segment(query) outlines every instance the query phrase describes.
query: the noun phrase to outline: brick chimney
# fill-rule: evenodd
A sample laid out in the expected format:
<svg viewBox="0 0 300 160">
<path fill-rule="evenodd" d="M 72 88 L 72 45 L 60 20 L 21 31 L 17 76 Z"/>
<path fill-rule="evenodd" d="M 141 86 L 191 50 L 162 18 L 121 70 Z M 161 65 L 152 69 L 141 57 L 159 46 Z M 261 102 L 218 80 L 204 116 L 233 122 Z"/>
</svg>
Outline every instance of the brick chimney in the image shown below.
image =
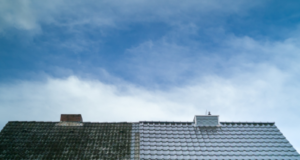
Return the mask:
<svg viewBox="0 0 300 160">
<path fill-rule="evenodd" d="M 65 122 L 82 122 L 83 120 L 81 114 L 61 114 L 61 116 L 60 121 Z"/>
</svg>

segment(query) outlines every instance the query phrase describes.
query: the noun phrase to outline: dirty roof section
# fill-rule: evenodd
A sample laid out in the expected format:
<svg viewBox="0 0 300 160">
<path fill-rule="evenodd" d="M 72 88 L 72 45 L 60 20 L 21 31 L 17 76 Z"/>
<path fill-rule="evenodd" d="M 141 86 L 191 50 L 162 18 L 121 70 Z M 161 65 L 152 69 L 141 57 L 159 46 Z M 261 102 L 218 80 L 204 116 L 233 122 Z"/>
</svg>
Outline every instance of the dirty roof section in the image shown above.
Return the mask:
<svg viewBox="0 0 300 160">
<path fill-rule="evenodd" d="M 132 130 L 132 123 L 83 123 L 83 126 L 58 126 L 56 122 L 9 122 L 3 129 L 0 134 L 0 159 L 130 159 Z"/>
<path fill-rule="evenodd" d="M 203 160 L 221 160 L 225 159 L 238 160 L 246 159 L 257 160 L 267 160 L 271 159 L 284 160 L 300 160 L 300 156 L 277 128 L 274 123 L 253 123 L 221 122 L 219 127 L 197 127 L 194 123 L 180 122 L 153 122 L 145 121 L 140 123 L 140 158 L 144 160 L 157 159 L 170 159 Z"/>
</svg>

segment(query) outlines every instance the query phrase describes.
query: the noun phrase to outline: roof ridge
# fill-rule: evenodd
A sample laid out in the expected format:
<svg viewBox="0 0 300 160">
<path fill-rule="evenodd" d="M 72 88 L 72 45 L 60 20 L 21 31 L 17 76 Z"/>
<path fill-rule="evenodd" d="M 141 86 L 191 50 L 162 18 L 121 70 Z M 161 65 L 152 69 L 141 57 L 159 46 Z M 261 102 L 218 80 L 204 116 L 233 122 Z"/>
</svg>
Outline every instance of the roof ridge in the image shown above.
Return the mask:
<svg viewBox="0 0 300 160">
<path fill-rule="evenodd" d="M 220 123 L 259 123 L 257 124 L 262 123 L 266 123 L 275 124 L 275 122 L 256 122 L 252 121 L 254 122 L 242 121 L 237 122 L 233 121 L 220 121 Z"/>
<path fill-rule="evenodd" d="M 123 121 L 117 122 L 92 122 L 87 121 L 83 122 L 80 123 L 194 123 L 191 121 L 146 121 L 130 122 Z M 238 124 L 242 123 L 253 124 L 275 124 L 275 122 L 256 122 L 240 121 L 220 121 L 220 123 L 233 123 Z M 31 123 L 42 123 L 40 122 L 47 123 L 58 123 L 61 121 L 8 121 L 8 123 L 22 123 L 26 122 Z"/>
<path fill-rule="evenodd" d="M 150 123 L 193 123 L 193 121 L 138 121 L 141 123 L 145 123 L 143 122 Z M 220 123 L 270 123 L 274 124 L 276 122 L 255 122 L 241 121 L 220 121 Z"/>
</svg>

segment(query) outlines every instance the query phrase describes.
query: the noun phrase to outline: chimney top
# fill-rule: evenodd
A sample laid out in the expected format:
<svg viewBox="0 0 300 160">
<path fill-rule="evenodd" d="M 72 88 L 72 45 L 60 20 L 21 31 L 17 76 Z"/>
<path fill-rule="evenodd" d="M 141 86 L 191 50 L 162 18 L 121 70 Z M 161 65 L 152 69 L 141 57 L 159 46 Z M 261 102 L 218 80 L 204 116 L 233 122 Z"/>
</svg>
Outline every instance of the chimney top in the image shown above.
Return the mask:
<svg viewBox="0 0 300 160">
<path fill-rule="evenodd" d="M 82 122 L 83 120 L 81 114 L 61 114 L 61 116 L 60 121 L 65 122 Z"/>
<path fill-rule="evenodd" d="M 194 121 L 195 126 L 205 127 L 206 126 L 214 127 L 219 126 L 219 116 L 217 115 L 211 115 L 210 113 L 207 115 L 195 115 L 194 119 L 193 123 Z"/>
</svg>

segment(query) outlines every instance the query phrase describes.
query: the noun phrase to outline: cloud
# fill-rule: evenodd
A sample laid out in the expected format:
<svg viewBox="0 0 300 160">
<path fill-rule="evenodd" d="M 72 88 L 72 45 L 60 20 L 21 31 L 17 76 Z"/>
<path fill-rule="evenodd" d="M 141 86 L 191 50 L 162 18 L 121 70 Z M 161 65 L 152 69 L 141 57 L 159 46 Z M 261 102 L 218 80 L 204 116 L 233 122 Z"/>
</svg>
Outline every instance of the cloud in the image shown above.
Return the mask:
<svg viewBox="0 0 300 160">
<path fill-rule="evenodd" d="M 161 22 L 175 24 L 192 21 L 196 19 L 207 19 L 211 12 L 212 14 L 222 16 L 230 14 L 238 14 L 242 15 L 249 8 L 259 5 L 259 3 L 249 3 L 245 1 L 235 2 L 237 1 L 190 1 L 183 4 L 183 3 L 172 1 L 155 2 L 153 1 L 142 1 L 130 0 L 125 2 L 115 1 L 97 1 L 91 0 L 83 2 L 75 0 L 72 1 L 68 0 L 60 1 L 56 0 L 39 2 L 34 2 L 27 0 L 22 0 L 10 1 L 0 0 L 0 22 L 1 26 L 0 31 L 5 29 L 14 28 L 28 31 L 33 30 L 40 30 L 43 24 L 50 24 L 58 26 L 66 26 L 72 30 L 76 30 L 76 26 L 83 26 L 90 25 L 99 27 L 103 27 L 107 26 L 115 28 L 126 28 L 126 24 L 134 22 Z"/>
<path fill-rule="evenodd" d="M 16 1 L 14 2 L 0 1 L 1 11 L 0 10 L 1 15 L 0 20 L 2 28 L 3 30 L 3 27 L 8 27 L 13 26 L 17 28 L 20 28 L 28 30 L 35 28 L 38 28 L 38 24 L 36 22 L 36 18 L 34 14 L 34 12 L 33 14 L 29 5 L 29 1 Z"/>
<path fill-rule="evenodd" d="M 1 0 L 0 3 L 0 22 L 1 26 L 0 28 L 0 32 L 5 30 L 8 29 L 18 29 L 28 31 L 30 31 L 34 33 L 37 33 L 41 31 L 41 22 L 45 22 L 49 23 L 54 21 L 53 20 L 51 16 L 55 16 L 56 8 L 59 4 L 59 3 L 52 1 L 52 3 L 42 2 L 37 2 L 37 3 L 27 0 L 23 0 L 9 1 Z"/>
<path fill-rule="evenodd" d="M 300 75 L 299 63 L 300 57 L 299 39 L 291 37 L 287 39 L 279 41 L 274 41 L 256 40 L 247 36 L 239 37 L 232 35 L 227 35 L 223 32 L 223 38 L 218 39 L 218 44 L 212 45 L 216 47 L 209 48 L 202 44 L 206 42 L 188 39 L 183 42 L 174 37 L 175 33 L 186 35 L 184 31 L 171 33 L 155 41 L 152 40 L 143 42 L 138 45 L 126 50 L 126 58 L 122 59 L 118 65 L 126 69 L 128 74 L 136 81 L 146 85 L 156 81 L 160 82 L 163 86 L 184 85 L 196 79 L 210 75 L 215 75 L 228 78 L 246 74 L 260 73 L 260 70 L 269 67 L 284 73 L 292 79 L 299 79 Z M 188 32 L 196 32 L 191 29 L 182 29 Z M 186 28 L 190 28 L 188 25 Z"/>
<path fill-rule="evenodd" d="M 300 88 L 289 84 L 290 76 L 286 73 L 278 69 L 271 66 L 266 65 L 257 67 L 261 69 L 256 72 L 240 74 L 234 77 L 226 78 L 218 76 L 208 75 L 199 79 L 194 79 L 192 83 L 179 87 L 174 87 L 167 89 L 157 89 L 151 90 L 133 85 L 129 83 L 107 84 L 97 80 L 86 80 L 73 76 L 63 79 L 51 78 L 50 76 L 47 81 L 42 82 L 28 81 L 22 81 L 10 83 L 2 83 L 0 87 L 1 125 L 3 126 L 7 121 L 14 120 L 59 121 L 59 115 L 63 113 L 79 113 L 83 115 L 84 121 L 102 122 L 105 121 L 138 121 L 142 120 L 177 121 L 192 121 L 193 116 L 197 114 L 204 114 L 206 110 L 210 110 L 214 114 L 220 115 L 221 121 L 275 121 L 277 125 L 292 143 L 299 150 L 299 138 L 295 133 L 299 131 L 297 126 L 300 119 L 298 115 L 300 102 L 297 97 L 300 93 Z"/>
</svg>

